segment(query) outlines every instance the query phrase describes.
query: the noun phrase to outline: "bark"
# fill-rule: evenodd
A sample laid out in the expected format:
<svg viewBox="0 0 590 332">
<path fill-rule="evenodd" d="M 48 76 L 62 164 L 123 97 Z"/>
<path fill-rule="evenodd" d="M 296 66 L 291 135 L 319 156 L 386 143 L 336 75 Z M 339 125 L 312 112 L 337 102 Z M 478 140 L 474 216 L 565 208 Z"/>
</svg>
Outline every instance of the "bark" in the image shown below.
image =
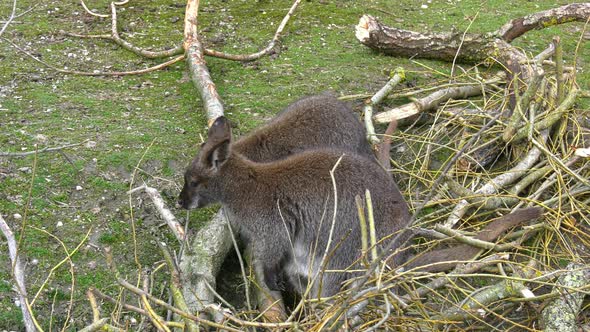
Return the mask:
<svg viewBox="0 0 590 332">
<path fill-rule="evenodd" d="M 546 332 L 574 332 L 578 331 L 577 322 L 577 317 L 581 308 L 585 293 L 580 291 L 578 292 L 574 289 L 586 286 L 590 281 L 590 272 L 586 266 L 581 264 L 570 263 L 567 268 L 569 272 L 561 276 L 558 280 L 555 286 L 555 291 L 561 294 L 561 296 L 547 304 L 547 306 L 542 310 L 541 319 Z"/>
<path fill-rule="evenodd" d="M 590 3 L 575 3 L 540 12 L 512 20 L 493 33 L 483 34 L 469 34 L 461 32 L 439 33 L 423 33 L 405 30 L 386 26 L 369 15 L 362 16 L 356 28 L 356 37 L 363 44 L 375 50 L 391 55 L 403 57 L 419 57 L 454 62 L 477 63 L 484 62 L 493 63 L 497 60 L 512 73 L 521 73 L 520 78 L 527 79 L 531 71 L 520 63 L 526 63 L 527 58 L 524 53 L 510 45 L 511 41 L 529 31 L 574 21 L 586 22 L 590 17 Z"/>
</svg>

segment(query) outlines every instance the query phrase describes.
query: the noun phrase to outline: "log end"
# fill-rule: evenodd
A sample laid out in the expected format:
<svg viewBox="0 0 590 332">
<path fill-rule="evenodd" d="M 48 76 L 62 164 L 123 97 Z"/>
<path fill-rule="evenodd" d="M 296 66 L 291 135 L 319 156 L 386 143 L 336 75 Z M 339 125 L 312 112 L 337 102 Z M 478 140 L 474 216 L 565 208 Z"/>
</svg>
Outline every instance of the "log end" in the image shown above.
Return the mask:
<svg viewBox="0 0 590 332">
<path fill-rule="evenodd" d="M 372 16 L 368 15 L 363 15 L 360 19 L 358 24 L 355 28 L 355 35 L 358 40 L 362 43 L 365 44 L 370 38 L 370 27 L 372 22 L 374 22 L 374 18 Z"/>
</svg>

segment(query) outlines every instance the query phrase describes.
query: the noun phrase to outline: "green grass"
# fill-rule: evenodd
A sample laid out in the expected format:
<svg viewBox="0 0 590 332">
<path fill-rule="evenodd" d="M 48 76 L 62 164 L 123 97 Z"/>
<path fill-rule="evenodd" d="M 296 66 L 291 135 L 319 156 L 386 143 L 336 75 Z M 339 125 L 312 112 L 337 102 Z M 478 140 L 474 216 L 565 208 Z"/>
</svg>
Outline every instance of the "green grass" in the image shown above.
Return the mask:
<svg viewBox="0 0 590 332">
<path fill-rule="evenodd" d="M 11 65 L 0 66 L 0 150 L 16 152 L 66 144 L 93 141 L 96 147 L 80 146 L 38 156 L 27 220 L 30 224 L 56 234 L 72 251 L 92 226 L 90 237 L 72 261 L 78 266 L 76 301 L 76 327 L 80 329 L 92 317 L 82 294 L 89 285 L 112 292 L 116 279 L 106 266 L 103 249 L 110 246 L 120 271 L 133 274 L 135 267 L 129 200 L 126 194 L 136 165 L 142 170 L 136 173 L 132 187 L 146 183 L 161 190 L 168 204 L 172 205 L 182 183 L 182 173 L 206 133 L 206 120 L 197 91 L 188 78 L 184 63 L 147 75 L 103 78 L 58 74 L 31 60 L 4 42 L 0 42 L 0 61 Z M 343 95 L 375 92 L 387 80 L 388 72 L 401 65 L 418 85 L 445 78 L 428 70 L 424 65 L 449 75 L 450 64 L 428 60 L 394 58 L 376 53 L 359 44 L 354 37 L 354 26 L 362 14 L 368 13 L 379 17 L 388 24 L 419 31 L 448 31 L 451 27 L 463 32 L 469 25 L 469 19 L 477 16 L 469 31 L 473 33 L 494 31 L 509 19 L 554 6 L 554 1 L 525 1 L 516 6 L 507 1 L 435 1 L 424 10 L 414 1 L 373 0 L 369 1 L 349 1 L 303 2 L 285 31 L 278 56 L 264 57 L 250 65 L 208 57 L 208 65 L 229 117 L 237 126 L 235 133 L 246 133 L 301 96 L 330 90 Z M 83 33 L 103 33 L 109 30 L 108 21 L 90 17 L 84 13 L 77 2 L 49 1 L 40 4 L 2 35 L 56 67 L 83 70 L 132 70 L 154 65 L 162 61 L 142 59 L 105 41 L 77 39 L 60 35 L 59 30 Z M 266 45 L 292 1 L 284 0 L 246 1 L 214 1 L 203 2 L 199 18 L 204 38 L 210 40 L 219 35 L 224 42 L 210 45 L 214 49 L 234 53 L 254 52 Z M 182 41 L 183 7 L 177 8 L 166 2 L 139 0 L 118 13 L 121 35 L 136 45 L 156 50 L 174 46 Z M 32 175 L 18 169 L 33 166 L 35 157 L 0 158 L 0 172 L 10 175 L 0 179 L 0 213 L 18 230 L 19 221 L 11 217 L 16 213 L 24 215 Z M 45 234 L 27 228 L 22 254 L 25 259 L 39 259 L 39 265 L 29 268 L 27 281 L 34 290 L 51 267 L 64 258 L 64 251 L 57 242 Z M 145 219 L 144 213 L 155 213 L 146 197 L 141 195 L 131 198 L 142 266 L 150 266 L 161 259 L 155 241 L 162 240 L 151 232 L 160 221 Z M 554 35 L 561 34 L 567 61 L 571 61 L 581 25 L 575 24 L 529 33 L 514 44 L 533 53 L 541 51 Z M 21 329 L 19 311 L 10 301 L 15 295 L 7 285 L 8 275 L 4 263 L 0 269 L 0 328 Z M 66 268 L 50 280 L 50 289 L 34 307 L 39 317 L 48 317 L 55 292 L 57 301 L 63 306 L 70 296 L 55 287 L 68 284 L 70 276 Z M 190 213 L 191 227 L 197 228 L 209 219 L 217 208 L 212 207 Z M 578 81 L 584 90 L 589 88 L 590 75 L 585 68 L 579 74 Z M 88 4 L 101 12 L 107 12 L 109 0 L 97 0 Z M 590 52 L 586 46 L 580 50 L 580 61 L 587 61 Z M 37 2 L 19 0 L 19 11 Z M 8 14 L 10 2 L 2 2 L 0 12 Z M 439 158 L 447 158 L 448 151 L 438 150 Z M 185 218 L 186 212 L 173 210 L 179 218 Z M 96 262 L 95 271 L 88 268 L 88 262 Z M 140 207 L 137 197 L 144 199 Z"/>
</svg>

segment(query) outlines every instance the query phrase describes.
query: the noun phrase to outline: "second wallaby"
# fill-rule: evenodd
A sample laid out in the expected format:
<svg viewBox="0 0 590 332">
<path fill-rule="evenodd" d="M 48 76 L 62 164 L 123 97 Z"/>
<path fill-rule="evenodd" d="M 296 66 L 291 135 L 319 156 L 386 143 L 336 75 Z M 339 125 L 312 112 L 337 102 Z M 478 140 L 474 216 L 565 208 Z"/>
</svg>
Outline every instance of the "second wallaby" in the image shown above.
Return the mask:
<svg viewBox="0 0 590 332">
<path fill-rule="evenodd" d="M 345 154 L 337 150 L 324 149 L 306 150 L 277 161 L 263 163 L 253 162 L 234 150 L 229 123 L 224 117 L 219 117 L 210 127 L 207 140 L 185 172 L 185 183 L 179 198 L 179 204 L 186 209 L 203 207 L 212 203 L 221 202 L 231 224 L 252 249 L 255 270 L 259 278 L 270 291 L 277 292 L 281 289 L 279 280 L 283 275 L 294 289 L 301 293 L 311 284 L 311 296 L 331 296 L 339 290 L 343 282 L 355 275 L 351 270 L 357 267 L 361 253 L 361 231 L 355 204 L 355 196 L 364 194 L 367 188 L 372 194 L 377 238 L 388 244 L 388 237 L 406 227 L 410 218 L 407 206 L 391 177 L 375 162 L 353 153 Z M 335 193 L 330 172 L 334 168 Z"/>
<path fill-rule="evenodd" d="M 330 147 L 352 152 L 374 160 L 374 154 L 366 138 L 366 129 L 351 109 L 343 102 L 328 93 L 303 98 L 291 104 L 266 124 L 256 129 L 247 135 L 237 140 L 233 145 L 235 151 L 242 154 L 251 160 L 256 162 L 276 160 L 311 148 Z"/>
</svg>

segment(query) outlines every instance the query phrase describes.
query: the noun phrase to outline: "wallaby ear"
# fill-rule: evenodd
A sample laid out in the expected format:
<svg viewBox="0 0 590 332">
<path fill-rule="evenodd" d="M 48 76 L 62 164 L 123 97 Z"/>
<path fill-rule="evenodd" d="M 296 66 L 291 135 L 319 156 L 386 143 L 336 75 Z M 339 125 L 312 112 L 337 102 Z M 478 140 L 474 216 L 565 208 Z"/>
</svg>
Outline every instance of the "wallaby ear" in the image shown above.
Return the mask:
<svg viewBox="0 0 590 332">
<path fill-rule="evenodd" d="M 218 141 L 231 140 L 231 128 L 228 120 L 224 116 L 220 116 L 213 122 L 209 129 L 208 134 L 208 142 L 214 141 Z"/>
<path fill-rule="evenodd" d="M 208 138 L 202 147 L 201 154 L 201 162 L 205 164 L 209 168 L 216 170 L 226 161 L 230 154 L 231 130 L 229 123 L 225 117 L 221 116 L 215 120 L 209 129 Z"/>
</svg>

